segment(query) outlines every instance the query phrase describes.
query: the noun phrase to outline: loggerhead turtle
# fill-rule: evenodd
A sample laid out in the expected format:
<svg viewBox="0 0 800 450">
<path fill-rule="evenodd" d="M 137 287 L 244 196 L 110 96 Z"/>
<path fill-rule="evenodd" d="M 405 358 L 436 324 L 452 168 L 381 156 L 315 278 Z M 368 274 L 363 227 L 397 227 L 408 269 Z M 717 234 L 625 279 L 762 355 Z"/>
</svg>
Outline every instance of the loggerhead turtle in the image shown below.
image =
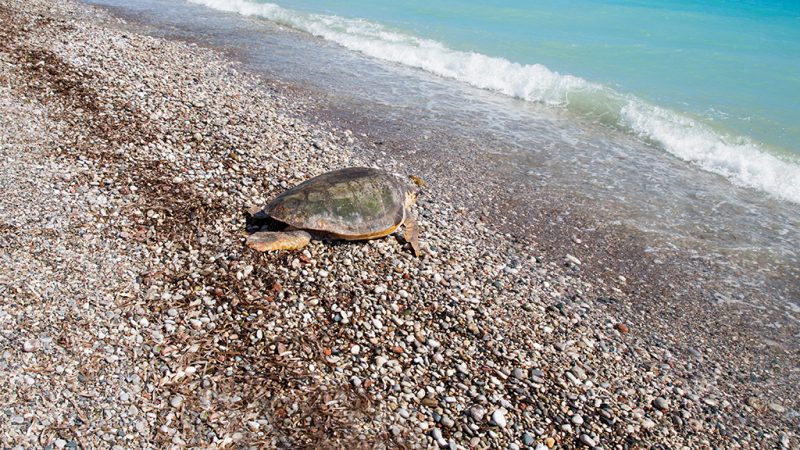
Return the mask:
<svg viewBox="0 0 800 450">
<path fill-rule="evenodd" d="M 284 192 L 253 216 L 257 220 L 271 219 L 287 226 L 284 231 L 259 231 L 247 237 L 247 246 L 260 251 L 299 249 L 308 244 L 312 234 L 329 238 L 349 240 L 364 240 L 382 237 L 391 234 L 401 225 L 405 226 L 404 237 L 411 246 L 415 256 L 419 256 L 418 227 L 411 209 L 420 190 L 417 186 L 412 186 L 381 170 L 370 168 L 354 167 L 332 171 L 310 179 Z"/>
</svg>

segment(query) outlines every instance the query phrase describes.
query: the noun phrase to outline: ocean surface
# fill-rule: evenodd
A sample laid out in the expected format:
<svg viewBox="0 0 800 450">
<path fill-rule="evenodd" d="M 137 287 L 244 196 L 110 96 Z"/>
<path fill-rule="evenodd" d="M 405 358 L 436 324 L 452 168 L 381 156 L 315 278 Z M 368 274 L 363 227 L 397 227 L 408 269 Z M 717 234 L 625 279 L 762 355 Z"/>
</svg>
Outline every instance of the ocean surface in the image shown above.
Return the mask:
<svg viewBox="0 0 800 450">
<path fill-rule="evenodd" d="M 731 273 L 753 273 L 754 279 L 731 276 L 726 284 L 756 288 L 777 276 L 787 289 L 775 293 L 800 312 L 800 114 L 800 2 L 580 1 L 546 2 L 536 0 L 493 2 L 467 0 L 370 2 L 309 0 L 266 2 L 236 0 L 89 0 L 153 25 L 155 33 L 226 48 L 252 68 L 273 79 L 311 89 L 341 111 L 378 119 L 386 126 L 380 133 L 402 137 L 408 148 L 436 150 L 453 166 L 460 156 L 474 151 L 492 158 L 493 164 L 484 168 L 490 177 L 521 179 L 533 209 L 539 197 L 561 198 L 607 223 L 633 227 L 652 236 L 651 249 L 653 253 L 678 251 L 737 267 Z"/>
</svg>

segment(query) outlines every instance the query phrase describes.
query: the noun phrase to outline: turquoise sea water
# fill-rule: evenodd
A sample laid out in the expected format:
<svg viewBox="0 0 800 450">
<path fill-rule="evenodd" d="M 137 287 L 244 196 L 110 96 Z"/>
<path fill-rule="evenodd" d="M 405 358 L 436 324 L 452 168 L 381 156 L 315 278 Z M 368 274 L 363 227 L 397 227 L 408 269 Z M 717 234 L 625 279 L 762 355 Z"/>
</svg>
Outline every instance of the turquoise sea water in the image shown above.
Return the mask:
<svg viewBox="0 0 800 450">
<path fill-rule="evenodd" d="M 280 0 L 268 3 L 246 0 L 189 0 L 219 10 L 264 18 L 323 38 L 372 57 L 406 65 L 506 95 L 553 106 L 633 134 L 686 161 L 723 176 L 736 184 L 764 191 L 780 199 L 800 203 L 800 2 L 760 1 L 599 1 L 577 0 L 558 2 L 535 0 L 484 1 L 466 0 L 373 2 L 333 0 Z"/>
</svg>

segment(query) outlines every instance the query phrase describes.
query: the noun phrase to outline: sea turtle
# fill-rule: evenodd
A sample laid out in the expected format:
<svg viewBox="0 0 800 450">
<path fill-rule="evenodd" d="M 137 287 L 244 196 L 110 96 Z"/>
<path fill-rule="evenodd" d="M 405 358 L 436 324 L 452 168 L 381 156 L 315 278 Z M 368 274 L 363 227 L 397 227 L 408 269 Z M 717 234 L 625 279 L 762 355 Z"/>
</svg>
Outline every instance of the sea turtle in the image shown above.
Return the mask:
<svg viewBox="0 0 800 450">
<path fill-rule="evenodd" d="M 418 227 L 411 209 L 420 190 L 418 186 L 407 184 L 396 177 L 378 169 L 359 167 L 353 167 L 328 172 L 308 180 L 286 191 L 274 199 L 262 210 L 252 216 L 258 220 L 270 219 L 286 226 L 283 231 L 259 231 L 247 237 L 247 246 L 260 251 L 299 249 L 308 244 L 312 234 L 322 237 L 349 240 L 364 240 L 382 237 L 391 234 L 401 225 L 405 226 L 404 237 L 411 246 L 415 256 L 419 256 Z"/>
</svg>

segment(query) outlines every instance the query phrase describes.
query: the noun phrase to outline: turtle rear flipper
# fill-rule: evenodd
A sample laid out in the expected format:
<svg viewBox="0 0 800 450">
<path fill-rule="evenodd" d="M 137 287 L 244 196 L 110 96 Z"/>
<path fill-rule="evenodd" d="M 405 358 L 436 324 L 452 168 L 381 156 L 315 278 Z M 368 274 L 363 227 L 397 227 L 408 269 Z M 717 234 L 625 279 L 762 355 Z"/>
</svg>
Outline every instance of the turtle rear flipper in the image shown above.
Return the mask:
<svg viewBox="0 0 800 450">
<path fill-rule="evenodd" d="M 418 224 L 415 218 L 412 214 L 408 214 L 405 220 L 404 225 L 404 238 L 411 246 L 415 256 L 419 257 L 421 253 L 419 246 L 419 229 Z"/>
<path fill-rule="evenodd" d="M 301 230 L 295 230 L 293 231 L 278 232 L 274 231 L 262 231 L 251 234 L 247 239 L 246 245 L 251 248 L 258 251 L 289 250 L 293 250 L 301 248 L 305 246 L 310 242 L 311 234 Z"/>
</svg>

